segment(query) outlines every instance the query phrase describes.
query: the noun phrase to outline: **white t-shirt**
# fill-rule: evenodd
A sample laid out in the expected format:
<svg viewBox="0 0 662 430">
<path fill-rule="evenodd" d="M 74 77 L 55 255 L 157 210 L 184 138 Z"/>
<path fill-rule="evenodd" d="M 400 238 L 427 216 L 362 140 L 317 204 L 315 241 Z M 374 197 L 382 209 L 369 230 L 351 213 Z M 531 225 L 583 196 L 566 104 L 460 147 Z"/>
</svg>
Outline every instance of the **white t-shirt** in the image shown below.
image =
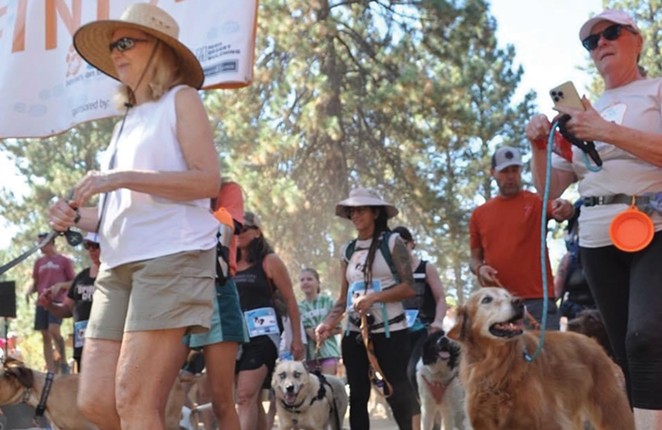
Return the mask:
<svg viewBox="0 0 662 430">
<path fill-rule="evenodd" d="M 553 167 L 562 170 L 574 172 L 579 180 L 579 192 L 581 196 L 601 196 L 619 194 L 634 195 L 662 192 L 662 169 L 638 158 L 628 152 L 613 145 L 603 142 L 594 142 L 603 163 L 602 169 L 594 173 L 585 167 L 583 151 L 573 145 L 573 160 L 572 164 L 554 153 Z M 593 106 L 605 119 L 626 127 L 647 132 L 662 134 L 662 79 L 645 79 L 635 81 L 622 87 L 606 90 Z M 579 220 L 580 246 L 593 248 L 612 245 L 609 235 L 609 227 L 612 220 L 617 214 L 627 208 L 627 204 L 609 204 L 582 208 Z M 654 212 L 651 216 L 655 226 L 655 231 L 662 231 L 662 214 Z"/>
<path fill-rule="evenodd" d="M 125 263 L 154 258 L 186 251 L 212 249 L 215 245 L 218 223 L 210 212 L 210 199 L 176 201 L 122 188 L 100 197 L 99 214 L 102 218 L 100 238 L 102 268 L 112 268 Z M 101 162 L 102 169 L 169 171 L 186 171 L 187 167 L 176 134 L 175 94 L 185 86 L 177 86 L 166 93 L 159 100 L 138 105 L 129 111 L 121 135 L 117 137 L 120 127 L 116 127 L 110 145 Z M 104 199 L 107 199 L 105 211 L 102 215 Z"/>
<path fill-rule="evenodd" d="M 373 288 L 365 288 L 363 269 L 372 239 L 366 240 L 357 240 L 354 251 L 347 263 L 346 278 L 349 284 L 347 301 L 348 305 L 347 314 L 353 318 L 360 318 L 359 314 L 353 310 L 353 300 L 359 296 L 374 293 L 375 289 L 386 290 L 396 285 L 390 268 L 378 246 L 372 267 L 372 278 Z M 389 320 L 405 312 L 401 301 L 384 303 L 378 302 L 374 303 L 370 310 L 370 314 L 374 316 L 374 324 L 383 323 L 385 314 Z M 395 323 L 389 324 L 389 331 L 395 331 L 407 328 L 406 320 Z M 389 249 L 393 251 L 397 233 L 392 233 L 389 238 Z M 360 328 L 350 323 L 349 327 L 351 331 L 358 331 Z M 385 333 L 385 327 L 372 330 L 376 333 Z M 347 243 L 342 250 L 342 255 L 344 260 L 346 253 Z"/>
</svg>

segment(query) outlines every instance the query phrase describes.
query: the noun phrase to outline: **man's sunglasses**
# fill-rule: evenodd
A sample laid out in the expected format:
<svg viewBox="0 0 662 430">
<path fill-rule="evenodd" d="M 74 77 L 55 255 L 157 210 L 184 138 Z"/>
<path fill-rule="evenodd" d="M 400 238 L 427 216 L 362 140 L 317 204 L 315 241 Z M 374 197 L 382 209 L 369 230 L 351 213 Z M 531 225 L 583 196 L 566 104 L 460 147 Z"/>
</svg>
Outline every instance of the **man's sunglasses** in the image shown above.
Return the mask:
<svg viewBox="0 0 662 430">
<path fill-rule="evenodd" d="M 628 27 L 619 24 L 615 24 L 608 27 L 601 32 L 594 34 L 589 35 L 589 36 L 582 40 L 582 44 L 589 52 L 596 49 L 601 36 L 606 40 L 611 41 L 616 40 L 620 35 L 623 28 L 633 33 L 635 32 Z"/>
<path fill-rule="evenodd" d="M 111 54 L 113 50 L 117 49 L 118 52 L 124 52 L 130 50 L 134 48 L 137 42 L 148 42 L 148 39 L 140 39 L 128 37 L 122 37 L 116 41 L 109 44 L 109 51 Z"/>
</svg>

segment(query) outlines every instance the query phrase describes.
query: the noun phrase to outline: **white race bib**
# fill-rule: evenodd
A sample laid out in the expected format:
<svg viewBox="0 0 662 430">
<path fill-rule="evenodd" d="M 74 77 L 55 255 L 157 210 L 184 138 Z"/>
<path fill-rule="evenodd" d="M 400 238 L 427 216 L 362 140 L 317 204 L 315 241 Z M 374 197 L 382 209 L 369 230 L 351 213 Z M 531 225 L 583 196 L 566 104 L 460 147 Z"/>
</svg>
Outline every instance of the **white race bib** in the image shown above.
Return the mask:
<svg viewBox="0 0 662 430">
<path fill-rule="evenodd" d="M 347 305 L 346 310 L 350 312 L 354 311 L 354 304 L 355 300 L 362 296 L 369 294 L 373 292 L 377 292 L 381 291 L 381 280 L 372 280 L 372 284 L 370 288 L 365 288 L 365 281 L 357 281 L 351 284 L 348 289 Z"/>
<path fill-rule="evenodd" d="M 78 348 L 82 348 L 84 345 L 85 337 L 85 333 L 88 323 L 88 319 L 83 321 L 78 321 L 74 323 L 74 347 Z"/>
<path fill-rule="evenodd" d="M 277 321 L 277 317 L 274 308 L 267 307 L 250 310 L 244 312 L 245 319 L 250 338 L 264 335 L 274 334 L 278 335 L 280 333 Z"/>
</svg>

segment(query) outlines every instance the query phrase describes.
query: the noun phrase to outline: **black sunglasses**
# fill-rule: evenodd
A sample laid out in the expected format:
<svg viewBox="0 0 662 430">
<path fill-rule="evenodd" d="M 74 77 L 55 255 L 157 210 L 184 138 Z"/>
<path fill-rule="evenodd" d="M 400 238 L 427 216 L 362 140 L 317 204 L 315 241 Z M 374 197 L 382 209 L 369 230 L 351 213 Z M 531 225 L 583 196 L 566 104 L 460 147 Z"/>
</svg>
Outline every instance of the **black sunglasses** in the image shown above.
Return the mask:
<svg viewBox="0 0 662 430">
<path fill-rule="evenodd" d="M 594 34 L 589 35 L 589 36 L 582 40 L 582 44 L 589 52 L 596 49 L 601 36 L 606 40 L 611 41 L 616 40 L 620 35 L 623 28 L 629 31 L 633 32 L 629 27 L 619 24 L 615 24 L 608 27 L 601 32 Z"/>
<path fill-rule="evenodd" d="M 119 52 L 124 52 L 130 50 L 134 48 L 137 42 L 148 42 L 148 39 L 142 39 L 127 37 L 122 37 L 116 41 L 109 44 L 109 52 L 112 53 L 115 48 Z"/>
<path fill-rule="evenodd" d="M 239 233 L 243 233 L 248 231 L 251 230 L 255 230 L 259 229 L 255 226 L 244 226 L 239 229 Z"/>
<path fill-rule="evenodd" d="M 89 241 L 85 241 L 83 244 L 84 249 L 88 250 L 93 249 L 99 249 L 100 245 L 97 243 Z"/>
</svg>

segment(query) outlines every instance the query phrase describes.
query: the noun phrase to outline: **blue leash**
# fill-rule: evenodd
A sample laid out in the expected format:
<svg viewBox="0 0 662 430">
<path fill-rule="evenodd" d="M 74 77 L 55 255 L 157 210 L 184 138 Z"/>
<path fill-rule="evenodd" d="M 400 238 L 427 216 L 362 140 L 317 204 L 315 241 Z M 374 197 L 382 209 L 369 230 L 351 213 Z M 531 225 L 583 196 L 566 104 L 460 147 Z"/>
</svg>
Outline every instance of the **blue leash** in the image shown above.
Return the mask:
<svg viewBox="0 0 662 430">
<path fill-rule="evenodd" d="M 541 212 L 540 235 L 540 256 L 543 291 L 543 308 L 542 313 L 540 335 L 537 347 L 533 355 L 529 355 L 525 345 L 524 358 L 527 362 L 533 362 L 540 354 L 544 345 L 546 329 L 546 318 L 548 310 L 548 293 L 547 270 L 545 255 L 546 248 L 547 218 L 547 203 L 549 199 L 551 176 L 551 167 L 552 153 L 554 142 L 554 131 L 557 126 L 557 122 L 554 122 L 549 133 L 546 158 L 546 166 L 545 185 L 543 197 L 543 209 Z"/>
<path fill-rule="evenodd" d="M 543 209 L 541 214 L 540 235 L 540 256 L 543 291 L 543 308 L 541 322 L 541 332 L 537 347 L 533 355 L 530 356 L 525 346 L 524 357 L 527 362 L 532 362 L 538 357 L 542 350 L 544 343 L 546 328 L 546 318 L 548 310 L 548 292 L 547 269 L 545 256 L 546 244 L 547 215 L 546 206 L 549 199 L 551 176 L 551 164 L 555 130 L 559 124 L 556 120 L 552 125 L 549 133 L 546 158 L 546 165 L 545 186 L 543 196 Z M 583 151 L 583 160 L 586 167 L 589 171 L 596 172 L 601 170 L 601 166 L 592 166 L 586 151 Z"/>
</svg>

